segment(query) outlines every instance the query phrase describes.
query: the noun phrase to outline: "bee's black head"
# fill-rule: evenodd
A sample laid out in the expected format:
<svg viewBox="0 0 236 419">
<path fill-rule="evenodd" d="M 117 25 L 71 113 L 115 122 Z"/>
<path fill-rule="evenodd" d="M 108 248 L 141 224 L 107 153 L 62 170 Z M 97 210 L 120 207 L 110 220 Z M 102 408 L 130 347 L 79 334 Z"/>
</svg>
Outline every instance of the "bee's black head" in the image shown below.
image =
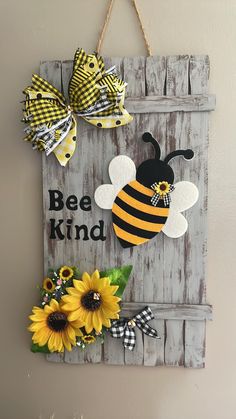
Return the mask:
<svg viewBox="0 0 236 419">
<path fill-rule="evenodd" d="M 193 151 L 189 149 L 185 150 L 178 150 L 171 153 L 162 161 L 160 158 L 160 148 L 158 142 L 154 139 L 150 133 L 145 132 L 142 137 L 143 141 L 147 143 L 150 142 L 153 144 L 155 151 L 155 159 L 150 159 L 145 161 L 138 167 L 136 177 L 137 181 L 145 186 L 150 188 L 153 184 L 161 181 L 165 181 L 173 185 L 174 179 L 174 173 L 172 169 L 168 164 L 171 159 L 179 155 L 183 157 L 188 160 L 192 159 L 194 155 Z"/>
</svg>

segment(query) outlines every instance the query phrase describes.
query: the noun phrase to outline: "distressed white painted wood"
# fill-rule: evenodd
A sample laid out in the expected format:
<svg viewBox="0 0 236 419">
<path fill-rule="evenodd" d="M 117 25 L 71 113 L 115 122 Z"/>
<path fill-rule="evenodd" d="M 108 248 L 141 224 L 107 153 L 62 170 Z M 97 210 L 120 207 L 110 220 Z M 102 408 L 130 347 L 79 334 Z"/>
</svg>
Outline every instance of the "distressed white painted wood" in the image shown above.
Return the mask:
<svg viewBox="0 0 236 419">
<path fill-rule="evenodd" d="M 206 234 L 207 180 L 208 112 L 215 107 L 215 97 L 208 94 L 207 84 L 209 73 L 209 59 L 205 56 L 173 56 L 165 57 L 106 58 L 107 68 L 115 63 L 122 77 L 128 82 L 126 107 L 135 114 L 133 122 L 129 125 L 112 130 L 99 130 L 79 118 L 78 123 L 78 142 L 76 152 L 65 169 L 60 166 L 53 155 L 43 159 L 44 268 L 46 273 L 49 266 L 57 267 L 65 263 L 79 265 L 81 270 L 92 272 L 95 268 L 101 269 L 133 263 L 134 268 L 124 295 L 121 312 L 132 317 L 148 303 L 152 307 L 155 317 L 151 324 L 157 328 L 162 339 L 155 340 L 142 335 L 138 329 L 136 349 L 132 352 L 124 350 L 121 339 L 107 337 L 103 346 L 96 344 L 83 351 L 76 348 L 71 352 L 63 354 L 51 354 L 46 357 L 49 361 L 79 364 L 90 362 L 95 363 L 102 362 L 119 365 L 169 365 L 199 368 L 205 365 L 205 321 L 212 319 L 212 307 L 206 304 L 205 289 L 205 265 L 207 246 Z M 107 168 L 110 161 L 116 154 L 125 154 L 131 157 L 137 165 L 153 155 L 152 147 L 142 142 L 141 138 L 144 131 L 150 131 L 160 144 L 163 158 L 171 151 L 178 148 L 193 148 L 196 158 L 190 162 L 175 158 L 171 164 L 175 173 L 175 180 L 191 180 L 200 188 L 200 198 L 198 203 L 186 213 L 189 223 L 189 231 L 182 239 L 170 239 L 161 234 L 146 244 L 130 249 L 122 249 L 112 230 L 111 221 L 111 212 L 99 209 L 92 200 L 92 212 L 70 211 L 65 208 L 59 212 L 48 211 L 48 189 L 60 189 L 66 196 L 73 194 L 80 198 L 85 195 L 93 196 L 96 187 L 109 181 Z M 78 224 L 85 224 L 91 227 L 104 219 L 106 230 L 106 242 L 99 242 L 72 240 L 48 240 L 48 226 L 49 218 L 71 219 Z M 39 73 L 67 96 L 67 89 L 72 70 L 72 61 L 61 62 L 42 62 Z"/>
<path fill-rule="evenodd" d="M 164 252 L 165 256 L 164 263 L 164 302 L 175 303 L 183 303 L 185 300 L 185 265 L 186 261 L 185 254 L 185 238 L 183 236 L 176 240 L 165 237 L 164 244 Z M 188 72 L 189 56 L 169 56 L 167 60 L 166 94 L 172 96 L 188 94 Z M 166 320 L 166 327 L 165 356 L 165 364 L 172 366 L 179 366 L 183 365 L 184 357 L 184 321 Z M 185 148 L 186 140 L 188 133 L 189 113 L 178 112 L 168 114 L 167 121 L 167 133 L 165 145 L 165 155 L 171 151 L 176 149 Z M 175 174 L 175 181 L 188 180 L 186 176 L 187 162 L 180 158 L 175 158 L 171 164 Z M 197 212 L 193 213 L 197 218 Z"/>
<path fill-rule="evenodd" d="M 145 302 L 141 302 L 137 303 L 131 302 L 130 303 L 126 302 L 121 304 L 121 316 L 128 317 L 132 317 L 140 311 L 146 306 L 150 307 L 156 319 L 163 320 L 188 320 L 195 321 L 208 320 L 212 320 L 212 306 L 208 305 L 200 304 L 199 305 L 195 304 L 190 305 L 186 304 L 167 304 Z"/>
<path fill-rule="evenodd" d="M 215 95 L 198 95 L 176 96 L 173 97 L 169 96 L 154 96 L 152 97 L 148 96 L 136 98 L 130 98 L 125 101 L 125 105 L 127 109 L 129 109 L 130 113 L 136 114 L 151 113 L 174 112 L 180 111 L 189 112 L 207 111 L 211 111 L 215 109 Z"/>
</svg>

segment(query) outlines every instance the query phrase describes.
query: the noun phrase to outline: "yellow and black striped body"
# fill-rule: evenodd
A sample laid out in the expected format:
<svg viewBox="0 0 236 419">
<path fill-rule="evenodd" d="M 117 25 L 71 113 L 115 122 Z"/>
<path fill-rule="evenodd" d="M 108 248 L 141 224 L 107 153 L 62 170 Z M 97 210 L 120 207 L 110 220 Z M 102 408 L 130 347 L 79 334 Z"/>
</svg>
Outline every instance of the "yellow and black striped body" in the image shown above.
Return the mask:
<svg viewBox="0 0 236 419">
<path fill-rule="evenodd" d="M 159 233 L 162 229 L 168 217 L 169 211 L 169 206 L 165 207 L 163 199 L 159 201 L 156 207 L 151 204 L 151 198 L 154 192 L 137 181 L 135 180 L 126 185 L 118 194 L 114 202 L 112 209 L 113 226 L 116 234 L 123 248 L 127 248 L 142 244 L 148 241 Z"/>
</svg>

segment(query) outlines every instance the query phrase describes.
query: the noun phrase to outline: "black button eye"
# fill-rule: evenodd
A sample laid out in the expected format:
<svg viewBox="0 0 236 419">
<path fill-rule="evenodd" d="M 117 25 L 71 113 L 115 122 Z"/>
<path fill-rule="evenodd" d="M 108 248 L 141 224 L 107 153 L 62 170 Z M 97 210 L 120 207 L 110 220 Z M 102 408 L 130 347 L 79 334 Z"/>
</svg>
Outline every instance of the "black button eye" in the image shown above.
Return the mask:
<svg viewBox="0 0 236 419">
<path fill-rule="evenodd" d="M 90 68 L 94 68 L 94 63 L 90 63 L 89 66 Z"/>
</svg>

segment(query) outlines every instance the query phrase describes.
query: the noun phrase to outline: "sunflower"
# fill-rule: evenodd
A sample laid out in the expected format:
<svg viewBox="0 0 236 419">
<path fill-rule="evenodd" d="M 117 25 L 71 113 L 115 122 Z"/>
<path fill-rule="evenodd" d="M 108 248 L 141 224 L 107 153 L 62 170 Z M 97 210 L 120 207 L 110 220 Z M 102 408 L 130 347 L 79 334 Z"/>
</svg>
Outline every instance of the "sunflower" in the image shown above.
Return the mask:
<svg viewBox="0 0 236 419">
<path fill-rule="evenodd" d="M 170 187 L 171 185 L 169 183 L 165 181 L 162 181 L 158 183 L 154 188 L 155 192 L 159 194 L 160 196 L 164 196 L 170 192 Z"/>
<path fill-rule="evenodd" d="M 45 278 L 43 282 L 43 286 L 44 290 L 45 290 L 50 293 L 52 293 L 55 289 L 56 286 L 55 285 L 51 279 L 47 277 L 48 278 Z"/>
<path fill-rule="evenodd" d="M 84 343 L 89 344 L 93 343 L 97 340 L 96 339 L 93 335 L 86 335 L 81 338 L 81 339 Z"/>
<path fill-rule="evenodd" d="M 32 337 L 33 343 L 43 346 L 47 344 L 50 352 L 58 351 L 59 352 L 63 352 L 65 347 L 68 351 L 72 351 L 72 346 L 76 346 L 76 336 L 82 336 L 82 333 L 80 329 L 82 323 L 78 320 L 72 322 L 68 317 L 68 315 L 61 306 L 55 299 L 52 299 L 49 305 L 45 305 L 43 309 L 38 307 L 33 307 L 33 314 L 28 317 L 32 320 L 32 324 L 28 328 L 28 330 L 34 333 Z"/>
<path fill-rule="evenodd" d="M 119 287 L 110 285 L 110 279 L 107 277 L 101 278 L 97 269 L 91 276 L 85 272 L 82 276 L 82 280 L 73 280 L 74 287 L 67 288 L 68 295 L 62 296 L 62 301 L 64 302 L 63 309 L 69 312 L 68 320 L 72 321 L 76 321 L 80 320 L 83 324 L 87 333 L 90 334 L 94 328 L 97 333 L 101 332 L 103 324 L 107 328 L 111 327 L 110 319 L 118 319 L 119 317 L 118 313 L 120 310 L 119 304 L 120 298 L 114 295 Z"/>
<path fill-rule="evenodd" d="M 59 275 L 62 280 L 66 280 L 67 281 L 73 277 L 74 273 L 73 269 L 71 267 L 64 265 L 66 266 L 62 266 L 59 271 Z"/>
</svg>

